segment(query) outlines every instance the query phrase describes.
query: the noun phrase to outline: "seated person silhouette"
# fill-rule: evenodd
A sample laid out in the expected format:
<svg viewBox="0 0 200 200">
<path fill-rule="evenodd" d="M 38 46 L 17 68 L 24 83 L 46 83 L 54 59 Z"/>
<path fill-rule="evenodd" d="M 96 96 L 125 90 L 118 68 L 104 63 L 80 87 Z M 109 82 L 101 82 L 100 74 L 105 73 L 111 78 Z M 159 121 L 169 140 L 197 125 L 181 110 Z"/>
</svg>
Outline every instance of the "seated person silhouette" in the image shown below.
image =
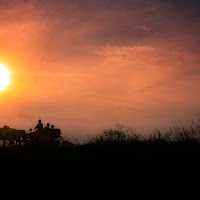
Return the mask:
<svg viewBox="0 0 200 200">
<path fill-rule="evenodd" d="M 38 120 L 38 123 L 36 127 L 34 128 L 38 130 L 36 131 L 42 131 L 43 129 L 43 125 L 41 121 L 42 120 Z"/>
<path fill-rule="evenodd" d="M 54 129 L 54 125 L 51 125 L 51 129 Z"/>
<path fill-rule="evenodd" d="M 50 129 L 50 123 L 46 123 L 48 124 L 43 128 L 46 129 Z"/>
</svg>

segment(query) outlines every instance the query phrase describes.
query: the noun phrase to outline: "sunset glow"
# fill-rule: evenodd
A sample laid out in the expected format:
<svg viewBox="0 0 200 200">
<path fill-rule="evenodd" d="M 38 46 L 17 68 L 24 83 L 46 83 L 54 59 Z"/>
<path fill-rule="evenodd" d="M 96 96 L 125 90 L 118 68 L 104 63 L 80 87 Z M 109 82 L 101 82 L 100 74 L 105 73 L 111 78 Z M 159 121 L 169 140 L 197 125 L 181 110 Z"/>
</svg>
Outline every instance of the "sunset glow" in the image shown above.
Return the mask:
<svg viewBox="0 0 200 200">
<path fill-rule="evenodd" d="M 178 121 L 186 122 L 200 117 L 200 42 L 199 38 L 200 32 L 200 1 L 194 0 L 169 0 L 165 1 L 151 0 L 26 0 L 5 0 L 0 2 L 0 64 L 0 90 L 5 90 L 0 92 L 0 127 L 6 124 L 11 127 L 26 129 L 32 128 L 39 118 L 43 120 L 44 125 L 49 122 L 62 129 L 64 134 L 76 137 L 86 135 L 108 127 L 113 127 L 118 122 L 122 124 L 133 126 L 139 129 L 149 130 L 158 125 L 165 127 Z"/>
<path fill-rule="evenodd" d="M 10 77 L 10 72 L 9 71 L 6 67 L 1 64 L 0 65 L 0 91 L 3 90 L 5 90 L 8 85 L 9 85 L 10 78 L 9 75 Z"/>
</svg>

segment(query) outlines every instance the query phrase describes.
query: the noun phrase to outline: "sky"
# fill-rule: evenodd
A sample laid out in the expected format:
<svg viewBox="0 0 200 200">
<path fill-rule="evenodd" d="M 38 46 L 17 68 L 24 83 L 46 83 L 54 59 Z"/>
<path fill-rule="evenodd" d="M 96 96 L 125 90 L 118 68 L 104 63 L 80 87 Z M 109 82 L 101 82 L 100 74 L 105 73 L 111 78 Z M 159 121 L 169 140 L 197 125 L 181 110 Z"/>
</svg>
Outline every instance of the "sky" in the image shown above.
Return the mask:
<svg viewBox="0 0 200 200">
<path fill-rule="evenodd" d="M 156 126 L 165 127 L 178 122 L 189 122 L 200 117 L 200 1 L 194 0 L 83 0 L 0 0 L 0 63 L 7 67 L 11 73 L 11 81 L 6 90 L 0 92 L 0 126 L 6 125 L 16 128 L 25 129 L 34 128 L 40 118 L 45 126 L 47 122 L 62 130 L 64 136 L 82 137 L 89 134 L 95 134 L 100 130 L 114 126 L 119 123 L 142 130 L 148 130 Z"/>
</svg>

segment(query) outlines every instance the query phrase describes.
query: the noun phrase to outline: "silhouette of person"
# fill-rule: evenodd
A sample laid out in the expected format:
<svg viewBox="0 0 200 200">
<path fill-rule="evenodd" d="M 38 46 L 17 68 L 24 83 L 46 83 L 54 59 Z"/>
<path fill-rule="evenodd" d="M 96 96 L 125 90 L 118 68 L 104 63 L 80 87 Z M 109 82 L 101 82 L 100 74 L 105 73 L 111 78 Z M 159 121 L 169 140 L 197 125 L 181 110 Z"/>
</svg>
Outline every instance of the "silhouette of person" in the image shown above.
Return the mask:
<svg viewBox="0 0 200 200">
<path fill-rule="evenodd" d="M 48 124 L 43 128 L 46 129 L 50 129 L 50 123 L 46 123 Z"/>
<path fill-rule="evenodd" d="M 42 120 L 38 120 L 38 123 L 36 127 L 34 128 L 37 129 L 39 131 L 43 130 L 43 125 L 41 121 Z"/>
<path fill-rule="evenodd" d="M 54 125 L 51 125 L 51 129 L 54 129 Z"/>
</svg>

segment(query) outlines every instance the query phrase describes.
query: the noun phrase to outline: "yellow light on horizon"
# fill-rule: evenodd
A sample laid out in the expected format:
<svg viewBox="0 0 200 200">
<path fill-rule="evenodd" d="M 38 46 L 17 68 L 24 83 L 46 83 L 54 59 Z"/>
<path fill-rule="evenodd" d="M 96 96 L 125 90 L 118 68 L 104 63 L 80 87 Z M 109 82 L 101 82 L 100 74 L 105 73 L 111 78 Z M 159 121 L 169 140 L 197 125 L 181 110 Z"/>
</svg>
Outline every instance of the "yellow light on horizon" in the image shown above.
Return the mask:
<svg viewBox="0 0 200 200">
<path fill-rule="evenodd" d="M 7 89 L 5 88 L 9 85 L 10 79 L 10 73 L 9 71 L 4 65 L 0 64 L 0 91 Z"/>
</svg>

